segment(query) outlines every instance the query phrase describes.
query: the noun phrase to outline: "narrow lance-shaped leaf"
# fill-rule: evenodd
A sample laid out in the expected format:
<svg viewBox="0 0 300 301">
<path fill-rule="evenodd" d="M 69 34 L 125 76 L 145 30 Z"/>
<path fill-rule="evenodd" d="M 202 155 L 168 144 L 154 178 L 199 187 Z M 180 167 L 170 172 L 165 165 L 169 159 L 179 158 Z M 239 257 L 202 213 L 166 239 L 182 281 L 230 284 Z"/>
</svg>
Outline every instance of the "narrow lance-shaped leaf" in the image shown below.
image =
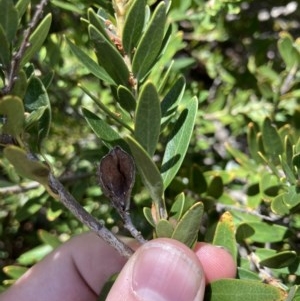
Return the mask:
<svg viewBox="0 0 300 301">
<path fill-rule="evenodd" d="M 13 1 L 0 1 L 0 25 L 5 33 L 8 42 L 11 43 L 12 41 L 15 37 L 18 27 L 18 13 Z M 2 39 L 1 42 L 2 44 Z"/>
<path fill-rule="evenodd" d="M 150 21 L 148 26 L 143 35 L 138 45 L 135 53 L 133 58 L 132 67 L 133 72 L 135 77 L 140 80 L 144 78 L 149 71 L 153 63 L 157 57 L 160 51 L 164 35 L 164 30 L 166 19 L 166 10 L 164 2 L 160 2 L 156 8 Z"/>
<path fill-rule="evenodd" d="M 136 109 L 136 100 L 132 93 L 127 87 L 123 86 L 118 86 L 117 92 L 118 100 L 119 103 L 121 107 L 125 109 L 126 111 L 130 113 Z"/>
<path fill-rule="evenodd" d="M 161 103 L 161 113 L 162 117 L 161 121 L 162 127 L 165 127 L 171 119 L 175 114 L 178 106 L 182 98 L 185 88 L 185 81 L 184 77 L 180 76 L 175 82 L 163 99 Z"/>
<path fill-rule="evenodd" d="M 36 131 L 37 137 L 37 141 L 35 141 L 34 145 L 38 150 L 40 147 L 42 142 L 47 136 L 49 132 L 51 121 L 51 107 L 49 98 L 46 90 L 41 80 L 36 77 L 32 77 L 28 85 L 26 93 L 24 100 L 24 104 L 27 111 L 32 112 L 40 109 L 44 106 L 44 112 L 37 122 L 37 127 Z"/>
<path fill-rule="evenodd" d="M 139 96 L 138 103 L 136 111 L 135 126 L 135 130 L 134 135 L 136 139 L 144 148 L 151 157 L 154 153 L 155 152 L 159 136 L 160 130 L 161 113 L 160 108 L 160 102 L 158 94 L 155 87 L 151 82 L 147 82 L 143 87 L 141 91 Z"/>
<path fill-rule="evenodd" d="M 105 69 L 100 66 L 99 65 L 99 64 L 92 59 L 84 52 L 78 47 L 74 44 L 68 39 L 66 39 L 68 45 L 73 53 L 82 64 L 94 75 L 101 80 L 102 80 L 108 83 L 108 84 L 115 85 L 115 83 L 105 70 Z"/>
<path fill-rule="evenodd" d="M 123 42 L 123 46 L 126 53 L 131 57 L 132 51 L 137 44 L 141 36 L 144 25 L 145 19 L 145 13 L 146 1 L 144 0 L 134 0 L 132 2 L 128 12 L 126 16 L 126 18 L 124 26 L 122 38 Z"/>
<path fill-rule="evenodd" d="M 296 49 L 294 48 L 293 44 L 294 42 L 291 35 L 289 33 L 285 32 L 281 32 L 280 34 L 280 38 L 278 41 L 278 49 L 280 53 L 280 54 L 284 61 L 286 65 L 286 68 L 291 69 L 295 64 L 299 64 L 300 62 L 300 56 Z"/>
<path fill-rule="evenodd" d="M 178 171 L 184 159 L 192 134 L 196 117 L 197 110 L 198 104 L 197 98 L 192 98 L 185 109 L 181 113 L 178 119 L 174 125 L 173 129 L 168 139 L 162 163 L 161 171 L 165 189 L 166 189 L 174 178 Z"/>
<path fill-rule="evenodd" d="M 89 34 L 91 39 L 94 43 L 98 60 L 100 64 L 110 76 L 118 86 L 119 84 L 129 87 L 129 71 L 122 57 L 114 45 L 107 40 L 93 25 L 90 25 L 88 29 L 89 29 Z"/>
<path fill-rule="evenodd" d="M 48 34 L 50 27 L 52 19 L 52 18 L 51 14 L 48 14 L 40 23 L 39 25 L 32 34 L 29 39 L 29 46 L 26 50 L 22 58 L 20 65 L 21 67 L 25 65 L 41 47 L 45 40 Z"/>
<path fill-rule="evenodd" d="M 278 160 L 278 156 L 282 154 L 283 150 L 283 144 L 275 126 L 273 126 L 271 120 L 268 118 L 266 118 L 263 123 L 262 132 L 262 137 L 264 148 L 267 154 L 270 155 L 273 160 Z"/>
<path fill-rule="evenodd" d="M 117 132 L 103 120 L 93 113 L 87 109 L 86 108 L 82 108 L 82 112 L 87 122 L 96 135 L 97 135 L 108 148 L 110 148 L 113 146 L 119 145 L 124 149 L 129 151 L 129 147 L 121 137 L 118 132 Z"/>
<path fill-rule="evenodd" d="M 155 164 L 152 160 L 147 153 L 139 143 L 130 136 L 126 138 L 126 141 L 129 145 L 136 164 L 138 170 L 144 183 L 147 188 L 156 208 L 157 218 L 158 219 L 167 217 L 163 196 L 164 188 L 163 183 L 160 172 Z"/>
<path fill-rule="evenodd" d="M 256 162 L 260 163 L 261 161 L 261 159 L 259 155 L 258 156 L 259 148 L 257 134 L 257 130 L 254 123 L 249 123 L 248 126 L 247 136 L 247 140 L 249 151 L 251 156 Z"/>
<path fill-rule="evenodd" d="M 111 41 L 107 33 L 104 22 L 103 21 L 97 13 L 91 8 L 89 8 L 88 11 L 88 17 L 90 24 L 91 24 L 97 28 L 102 35 L 110 42 L 112 42 Z M 104 11 L 100 9 L 102 14 Z M 107 17 L 108 19 L 108 16 Z"/>
<path fill-rule="evenodd" d="M 19 0 L 16 4 L 15 6 L 18 12 L 18 15 L 20 19 L 26 11 L 27 8 L 30 2 L 30 0 Z"/>
<path fill-rule="evenodd" d="M 6 36 L 4 30 L 0 24 L 0 41 L 1 39 L 0 48 L 0 63 L 7 69 L 9 65 L 10 61 L 10 46 Z"/>
</svg>

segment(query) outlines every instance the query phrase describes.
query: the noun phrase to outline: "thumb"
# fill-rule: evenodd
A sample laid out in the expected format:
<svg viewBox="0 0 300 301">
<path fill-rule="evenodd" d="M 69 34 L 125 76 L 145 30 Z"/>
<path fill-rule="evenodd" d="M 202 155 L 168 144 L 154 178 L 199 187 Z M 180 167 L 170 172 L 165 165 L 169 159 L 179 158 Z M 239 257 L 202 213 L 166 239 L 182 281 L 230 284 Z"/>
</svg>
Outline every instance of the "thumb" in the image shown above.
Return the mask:
<svg viewBox="0 0 300 301">
<path fill-rule="evenodd" d="M 200 262 L 196 256 L 191 250 L 181 243 L 171 239 L 162 238 L 149 241 L 140 247 L 132 256 L 121 271 L 106 300 L 109 301 L 117 301 L 121 300 L 132 301 L 172 301 L 176 300 L 181 301 L 186 301 L 203 300 L 205 284 L 205 277 Z"/>
</svg>

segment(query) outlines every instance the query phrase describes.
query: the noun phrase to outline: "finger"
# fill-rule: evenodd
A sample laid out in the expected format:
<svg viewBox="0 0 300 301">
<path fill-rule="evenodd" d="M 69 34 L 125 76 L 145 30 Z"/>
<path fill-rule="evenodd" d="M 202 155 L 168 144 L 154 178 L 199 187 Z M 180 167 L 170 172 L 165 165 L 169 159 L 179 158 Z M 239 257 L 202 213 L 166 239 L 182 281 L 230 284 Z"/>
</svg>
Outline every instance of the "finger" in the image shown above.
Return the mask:
<svg viewBox="0 0 300 301">
<path fill-rule="evenodd" d="M 126 261 L 111 247 L 93 233 L 87 233 L 73 238 L 55 250 L 40 262 L 34 266 L 25 274 L 9 289 L 1 296 L 1 301 L 13 301 L 17 300 L 30 301 L 34 300 L 53 301 L 58 301 L 62 300 L 71 301 L 83 300 L 96 301 L 98 295 L 104 284 L 111 275 L 120 271 Z"/>
<path fill-rule="evenodd" d="M 174 240 L 161 238 L 150 241 L 139 248 L 132 256 L 122 270 L 111 290 L 106 300 L 109 301 L 119 301 L 123 300 L 132 301 L 154 300 L 161 301 L 187 301 L 202 300 L 204 292 L 205 280 L 201 265 L 195 253 L 180 242 Z"/>
<path fill-rule="evenodd" d="M 236 274 L 236 270 L 237 268 L 232 256 L 226 249 L 222 248 L 209 244 L 201 242 L 197 244 L 194 250 L 195 253 L 199 259 L 203 267 L 206 279 L 206 284 L 221 278 L 234 278 Z"/>
</svg>

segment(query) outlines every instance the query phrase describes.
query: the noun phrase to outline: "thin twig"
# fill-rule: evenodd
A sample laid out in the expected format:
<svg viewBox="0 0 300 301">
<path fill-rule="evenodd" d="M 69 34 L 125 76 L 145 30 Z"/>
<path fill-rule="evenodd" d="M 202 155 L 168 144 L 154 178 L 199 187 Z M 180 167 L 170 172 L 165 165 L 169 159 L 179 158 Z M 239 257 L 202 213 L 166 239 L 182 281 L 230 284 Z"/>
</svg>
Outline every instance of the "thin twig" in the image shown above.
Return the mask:
<svg viewBox="0 0 300 301">
<path fill-rule="evenodd" d="M 24 35 L 23 40 L 17 52 L 13 54 L 13 57 L 11 63 L 10 69 L 9 71 L 7 85 L 1 90 L 4 95 L 9 93 L 12 89 L 13 87 L 18 73 L 21 60 L 26 50 L 30 45 L 29 40 L 30 36 L 37 25 L 42 15 L 43 11 L 49 0 L 41 0 L 41 2 L 36 6 L 36 10 L 31 21 L 28 25 L 28 28 L 24 31 Z"/>
<path fill-rule="evenodd" d="M 286 93 L 291 89 L 296 73 L 298 69 L 298 64 L 295 64 L 290 70 L 281 86 L 280 91 L 280 95 L 284 95 Z"/>
<path fill-rule="evenodd" d="M 124 223 L 124 227 L 128 230 L 135 239 L 142 244 L 146 243 L 148 241 L 146 240 L 145 240 L 140 231 L 138 231 L 132 222 L 130 214 L 128 211 L 124 211 L 118 210 L 119 213 Z"/>
<path fill-rule="evenodd" d="M 86 211 L 53 175 L 50 172 L 49 179 L 49 186 L 51 190 L 63 204 L 74 216 L 99 236 L 110 245 L 116 249 L 123 257 L 129 258 L 133 254 L 133 250 L 123 242 L 119 239 L 100 222 L 97 220 Z"/>
<path fill-rule="evenodd" d="M 0 195 L 12 194 L 16 194 L 28 191 L 34 189 L 35 189 L 42 185 L 38 182 L 32 181 L 31 182 L 19 185 L 14 185 L 0 188 Z"/>
<path fill-rule="evenodd" d="M 42 186 L 39 182 L 33 181 L 30 182 L 22 183 L 18 185 L 13 185 L 5 187 L 0 188 L 0 195 L 11 194 L 16 194 L 21 193 L 38 188 L 38 187 Z M 80 174 L 70 174 L 60 177 L 59 180 L 62 183 L 75 181 L 89 177 L 91 177 L 92 173 L 82 173 Z"/>
<path fill-rule="evenodd" d="M 247 209 L 232 205 L 217 204 L 217 209 L 220 210 L 222 209 L 227 210 L 235 210 L 239 212 L 245 213 L 256 216 L 262 219 L 263 220 L 271 221 L 275 221 L 278 220 L 279 216 L 271 217 L 264 215 L 261 214 L 256 211 L 251 210 Z"/>
</svg>

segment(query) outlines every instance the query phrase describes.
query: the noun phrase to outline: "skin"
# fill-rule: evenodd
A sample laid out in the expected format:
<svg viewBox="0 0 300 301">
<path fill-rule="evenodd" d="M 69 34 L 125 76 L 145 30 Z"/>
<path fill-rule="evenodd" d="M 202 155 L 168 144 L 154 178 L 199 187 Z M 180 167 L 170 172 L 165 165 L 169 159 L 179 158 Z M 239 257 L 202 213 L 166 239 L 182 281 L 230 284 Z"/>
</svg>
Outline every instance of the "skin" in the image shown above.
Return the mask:
<svg viewBox="0 0 300 301">
<path fill-rule="evenodd" d="M 112 274 L 120 272 L 106 300 L 111 301 L 123 300 L 128 301 L 182 301 L 203 300 L 205 284 L 218 279 L 235 277 L 236 266 L 230 254 L 224 249 L 204 243 L 198 243 L 193 251 L 178 241 L 163 238 L 152 240 L 141 246 L 131 241 L 130 244 L 137 250 L 128 261 L 122 257 L 111 247 L 92 233 L 86 233 L 73 238 L 45 257 L 42 261 L 35 265 L 27 272 L 11 287 L 0 296 L 0 301 L 13 301 L 17 300 L 28 301 L 36 300 L 51 301 L 62 300 L 69 301 L 96 301 L 98 295 L 106 281 Z"/>
</svg>

